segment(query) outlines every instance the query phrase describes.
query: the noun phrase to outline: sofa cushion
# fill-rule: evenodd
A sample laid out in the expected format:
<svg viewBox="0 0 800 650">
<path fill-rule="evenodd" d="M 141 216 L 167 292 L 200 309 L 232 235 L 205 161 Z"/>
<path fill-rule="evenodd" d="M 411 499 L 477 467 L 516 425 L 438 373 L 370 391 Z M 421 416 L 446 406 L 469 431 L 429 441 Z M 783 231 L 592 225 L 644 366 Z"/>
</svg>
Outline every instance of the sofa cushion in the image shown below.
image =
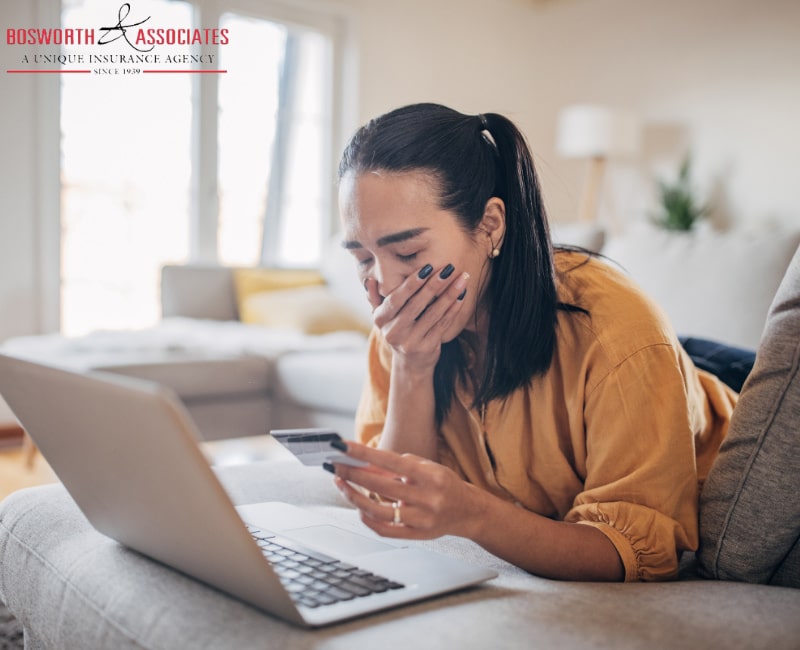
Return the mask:
<svg viewBox="0 0 800 650">
<path fill-rule="evenodd" d="M 594 252 L 599 252 L 603 247 L 606 237 L 605 231 L 600 225 L 577 222 L 565 222 L 555 221 L 550 223 L 550 227 L 551 239 L 555 245 L 576 246 Z"/>
<path fill-rule="evenodd" d="M 698 559 L 705 573 L 711 577 L 800 587 L 800 452 L 800 298 L 800 249 L 798 249 L 774 299 L 753 370 L 743 388 L 731 422 L 729 432 L 701 493 L 700 510 L 700 545 Z"/>
<path fill-rule="evenodd" d="M 255 293 L 245 298 L 240 304 L 241 319 L 244 323 L 297 330 L 307 334 L 316 335 L 339 331 L 357 331 L 367 335 L 371 327 L 370 323 L 361 319 L 343 303 L 336 298 L 330 288 L 325 286 L 305 286 L 303 287 Z"/>
<path fill-rule="evenodd" d="M 704 227 L 688 233 L 669 232 L 646 224 L 637 224 L 624 233 L 609 238 L 602 252 L 623 267 L 665 310 L 678 334 L 704 338 L 743 348 L 757 349 L 771 300 L 800 241 L 800 231 L 764 228 L 756 231 L 738 230 L 720 233 Z"/>
<path fill-rule="evenodd" d="M 238 268 L 233 270 L 233 278 L 237 302 L 241 308 L 242 303 L 248 296 L 259 293 L 305 286 L 320 285 L 324 284 L 325 280 L 319 272 L 314 270 L 294 269 L 254 268 Z"/>
<path fill-rule="evenodd" d="M 697 580 L 652 584 L 607 584 L 545 580 L 505 563 L 464 538 L 448 536 L 419 544 L 498 571 L 499 577 L 480 588 L 464 590 L 443 597 L 312 632 L 285 623 L 127 549 L 94 531 L 61 485 L 21 490 L 0 503 L 0 597 L 25 626 L 26 645 L 32 648 L 120 648 L 165 649 L 274 648 L 371 650 L 382 647 L 424 650 L 527 647 L 632 650 L 636 649 L 721 648 L 728 650 L 796 648 L 800 632 L 800 590 Z M 327 473 L 292 460 L 222 468 L 217 472 L 235 504 L 282 500 L 310 508 L 348 525 L 360 526 L 357 513 L 346 504 Z"/>
<path fill-rule="evenodd" d="M 275 394 L 278 399 L 314 409 L 354 415 L 359 401 L 362 387 L 366 374 L 366 346 L 361 350 L 335 351 L 285 354 L 278 359 L 275 366 L 276 374 Z"/>
<path fill-rule="evenodd" d="M 180 317 L 229 321 L 236 320 L 238 316 L 234 287 L 233 273 L 231 268 L 211 265 L 165 265 L 161 271 L 161 305 L 163 318 Z"/>
<path fill-rule="evenodd" d="M 245 395 L 270 395 L 272 379 L 272 361 L 266 358 L 251 356 L 229 358 L 197 358 L 189 359 L 165 358 L 161 363 L 127 363 L 123 365 L 106 365 L 94 368 L 98 370 L 148 380 L 170 387 L 184 400 L 194 400 L 206 398 L 220 399 L 226 397 Z"/>
</svg>

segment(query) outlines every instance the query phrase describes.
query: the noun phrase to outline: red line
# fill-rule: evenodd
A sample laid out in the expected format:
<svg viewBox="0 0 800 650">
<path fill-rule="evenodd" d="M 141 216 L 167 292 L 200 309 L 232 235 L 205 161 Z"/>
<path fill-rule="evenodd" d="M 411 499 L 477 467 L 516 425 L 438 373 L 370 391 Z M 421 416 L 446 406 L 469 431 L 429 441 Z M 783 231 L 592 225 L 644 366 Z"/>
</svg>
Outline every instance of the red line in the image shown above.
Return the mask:
<svg viewBox="0 0 800 650">
<path fill-rule="evenodd" d="M 91 73 L 91 70 L 69 70 L 47 69 L 43 69 L 39 70 L 6 70 L 7 73 L 18 74 L 41 74 L 45 73 L 58 74 L 83 73 Z"/>
<path fill-rule="evenodd" d="M 196 74 L 219 73 L 227 73 L 227 70 L 204 70 L 200 69 L 172 70 L 163 69 L 165 70 L 150 69 L 152 70 L 142 70 L 142 73 L 181 73 Z"/>
</svg>

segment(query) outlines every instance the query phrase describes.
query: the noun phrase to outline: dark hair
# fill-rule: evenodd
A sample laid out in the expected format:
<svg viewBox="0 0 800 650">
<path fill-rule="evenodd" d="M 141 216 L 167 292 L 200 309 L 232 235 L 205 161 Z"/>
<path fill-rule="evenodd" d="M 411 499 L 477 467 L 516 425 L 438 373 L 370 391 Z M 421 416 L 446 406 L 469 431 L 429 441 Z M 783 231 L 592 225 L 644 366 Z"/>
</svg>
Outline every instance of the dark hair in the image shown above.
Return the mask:
<svg viewBox="0 0 800 650">
<path fill-rule="evenodd" d="M 531 155 L 524 137 L 512 122 L 501 115 L 492 113 L 471 117 L 438 104 L 414 104 L 397 109 L 372 120 L 357 131 L 344 151 L 339 167 L 339 177 L 379 170 L 390 172 L 427 171 L 438 184 L 441 208 L 454 212 L 463 228 L 470 233 L 476 232 L 483 216 L 486 203 L 493 196 L 505 202 L 506 226 L 501 255 L 491 261 L 491 272 L 487 292 L 489 324 L 483 376 L 475 390 L 475 405 L 482 405 L 493 399 L 506 396 L 549 368 L 555 346 L 558 302 L 556 290 L 552 247 L 546 215 Z M 443 346 L 434 377 L 437 422 L 441 423 L 449 408 L 454 393 L 456 378 L 465 376 L 466 356 L 457 338 Z"/>
</svg>

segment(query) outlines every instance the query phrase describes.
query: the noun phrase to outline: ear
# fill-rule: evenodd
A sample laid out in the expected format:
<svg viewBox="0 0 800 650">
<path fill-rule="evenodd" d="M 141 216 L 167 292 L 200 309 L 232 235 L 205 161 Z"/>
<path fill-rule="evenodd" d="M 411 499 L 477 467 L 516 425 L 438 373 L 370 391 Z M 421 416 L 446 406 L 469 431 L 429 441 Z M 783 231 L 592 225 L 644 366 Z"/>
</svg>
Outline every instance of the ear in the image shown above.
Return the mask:
<svg viewBox="0 0 800 650">
<path fill-rule="evenodd" d="M 505 205 L 502 199 L 495 197 L 491 197 L 486 203 L 479 229 L 487 234 L 487 240 L 485 243 L 487 247 L 487 255 L 495 248 L 499 250 L 501 248 L 505 232 Z"/>
</svg>

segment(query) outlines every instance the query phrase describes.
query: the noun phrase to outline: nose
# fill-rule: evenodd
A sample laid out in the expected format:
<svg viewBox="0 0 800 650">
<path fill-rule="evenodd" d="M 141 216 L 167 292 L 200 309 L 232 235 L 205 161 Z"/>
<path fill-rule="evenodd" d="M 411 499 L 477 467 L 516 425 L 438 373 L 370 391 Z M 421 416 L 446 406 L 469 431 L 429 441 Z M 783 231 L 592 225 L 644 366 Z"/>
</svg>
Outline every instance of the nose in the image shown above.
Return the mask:
<svg viewBox="0 0 800 650">
<path fill-rule="evenodd" d="M 404 275 L 396 270 L 392 269 L 390 264 L 386 264 L 376 260 L 373 267 L 373 276 L 378 285 L 378 292 L 384 298 L 397 288 L 405 279 Z"/>
</svg>

